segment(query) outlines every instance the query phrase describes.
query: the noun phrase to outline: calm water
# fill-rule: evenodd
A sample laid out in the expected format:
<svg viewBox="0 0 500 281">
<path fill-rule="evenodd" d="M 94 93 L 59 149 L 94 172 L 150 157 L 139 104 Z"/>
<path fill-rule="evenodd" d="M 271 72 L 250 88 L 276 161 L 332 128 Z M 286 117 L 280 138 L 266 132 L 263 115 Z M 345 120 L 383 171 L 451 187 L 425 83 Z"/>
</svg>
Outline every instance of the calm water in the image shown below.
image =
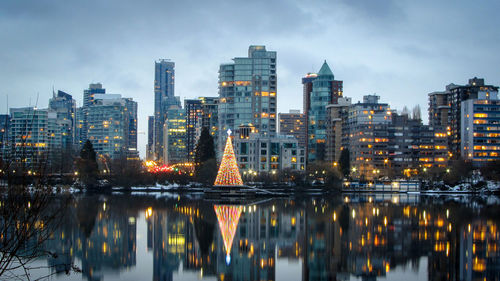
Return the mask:
<svg viewBox="0 0 500 281">
<path fill-rule="evenodd" d="M 30 266 L 42 268 L 31 270 L 31 278 L 49 275 L 52 280 L 318 280 L 500 280 L 499 197 L 432 197 L 412 195 L 347 195 L 329 198 L 314 198 L 233 202 L 204 201 L 163 194 L 139 195 L 117 195 L 79 195 L 67 197 L 52 204 L 64 204 L 64 218 L 43 247 L 58 256 L 38 258 Z M 81 269 L 81 273 L 70 271 L 69 276 L 65 272 L 71 263 Z"/>
</svg>

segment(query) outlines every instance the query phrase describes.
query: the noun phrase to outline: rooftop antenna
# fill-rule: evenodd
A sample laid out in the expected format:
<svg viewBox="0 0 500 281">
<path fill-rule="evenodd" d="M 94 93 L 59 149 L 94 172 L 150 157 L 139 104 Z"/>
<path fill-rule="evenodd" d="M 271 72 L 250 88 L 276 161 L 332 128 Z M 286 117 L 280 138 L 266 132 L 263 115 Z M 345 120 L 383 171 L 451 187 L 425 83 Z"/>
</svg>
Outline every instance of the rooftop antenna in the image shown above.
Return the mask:
<svg viewBox="0 0 500 281">
<path fill-rule="evenodd" d="M 54 85 L 52 86 L 53 98 L 55 98 L 56 97 L 55 92 Z"/>
</svg>

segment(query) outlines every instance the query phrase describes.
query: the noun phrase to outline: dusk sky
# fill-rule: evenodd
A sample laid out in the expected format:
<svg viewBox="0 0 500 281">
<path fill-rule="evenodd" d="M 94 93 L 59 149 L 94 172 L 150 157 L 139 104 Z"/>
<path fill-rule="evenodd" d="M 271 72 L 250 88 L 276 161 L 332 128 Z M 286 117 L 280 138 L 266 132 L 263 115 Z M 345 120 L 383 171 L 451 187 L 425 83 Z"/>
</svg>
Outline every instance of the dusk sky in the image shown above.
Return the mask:
<svg viewBox="0 0 500 281">
<path fill-rule="evenodd" d="M 357 102 L 363 95 L 376 93 L 395 110 L 420 104 L 423 118 L 427 122 L 427 93 L 444 89 L 448 83 L 466 84 L 468 79 L 475 76 L 484 78 L 487 84 L 500 85 L 500 16 L 500 1 L 359 1 L 355 0 L 325 1 L 135 1 L 131 3 L 116 0 L 98 1 L 21 1 L 2 0 L 0 7 L 0 113 L 7 112 L 7 95 L 9 107 L 22 107 L 35 104 L 40 108 L 47 107 L 53 88 L 70 93 L 81 107 L 84 89 L 92 82 L 101 82 L 108 92 L 132 98 L 138 102 L 139 131 L 147 132 L 147 115 L 153 115 L 154 97 L 153 89 L 154 61 L 161 58 L 172 59 L 176 64 L 175 94 L 182 99 L 203 96 L 217 96 L 218 67 L 222 63 L 231 62 L 231 58 L 247 56 L 248 45 L 265 45 L 268 50 L 277 51 L 278 93 L 278 112 L 286 112 L 290 109 L 302 109 L 302 90 L 301 77 L 308 72 L 317 72 L 324 60 L 328 62 L 337 80 L 344 80 L 344 94 Z M 145 155 L 146 135 L 140 133 L 138 143 L 141 156 Z"/>
</svg>

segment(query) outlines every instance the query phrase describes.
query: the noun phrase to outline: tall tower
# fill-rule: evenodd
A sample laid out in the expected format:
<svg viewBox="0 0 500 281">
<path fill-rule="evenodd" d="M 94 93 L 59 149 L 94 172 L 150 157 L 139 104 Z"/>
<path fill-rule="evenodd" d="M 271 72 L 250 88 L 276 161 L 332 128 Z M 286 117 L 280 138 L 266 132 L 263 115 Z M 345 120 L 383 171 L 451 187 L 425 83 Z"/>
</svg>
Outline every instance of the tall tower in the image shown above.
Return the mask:
<svg viewBox="0 0 500 281">
<path fill-rule="evenodd" d="M 257 45 L 259 46 L 250 46 L 248 52 L 248 57 L 240 57 L 232 58 L 234 62 L 220 65 L 219 74 L 219 105 L 218 109 L 219 127 L 219 131 L 224 132 L 229 129 L 237 133 L 239 126 L 252 124 L 255 128 L 256 132 L 266 135 L 270 133 L 275 133 L 277 129 L 276 119 L 277 103 L 277 85 L 276 62 L 276 51 L 266 51 L 265 46 Z M 221 134 L 218 139 L 218 151 L 221 152 L 227 138 Z"/>
<path fill-rule="evenodd" d="M 306 114 L 308 143 L 307 148 L 307 156 L 308 162 L 318 161 L 322 161 L 326 160 L 326 146 L 325 142 L 326 138 L 327 112 L 326 106 L 330 104 L 338 104 L 338 97 L 342 97 L 343 91 L 343 81 L 335 80 L 333 73 L 325 60 L 318 74 L 309 74 L 303 78 L 304 90 L 304 113 Z"/>
<path fill-rule="evenodd" d="M 163 156 L 164 154 L 164 142 L 163 133 L 165 122 L 167 118 L 167 112 L 169 108 L 180 108 L 180 99 L 174 96 L 175 74 L 175 63 L 169 60 L 162 59 L 155 62 L 155 70 L 154 91 L 155 95 L 154 130 L 154 159 L 160 162 L 164 162 Z"/>
<path fill-rule="evenodd" d="M 105 88 L 103 88 L 101 83 L 93 83 L 89 84 L 89 88 L 84 90 L 83 103 L 82 109 L 83 119 L 82 127 L 80 131 L 79 140 L 75 141 L 77 145 L 81 145 L 87 141 L 88 137 L 88 123 L 89 107 L 95 103 L 95 94 L 105 94 L 106 92 Z"/>
</svg>

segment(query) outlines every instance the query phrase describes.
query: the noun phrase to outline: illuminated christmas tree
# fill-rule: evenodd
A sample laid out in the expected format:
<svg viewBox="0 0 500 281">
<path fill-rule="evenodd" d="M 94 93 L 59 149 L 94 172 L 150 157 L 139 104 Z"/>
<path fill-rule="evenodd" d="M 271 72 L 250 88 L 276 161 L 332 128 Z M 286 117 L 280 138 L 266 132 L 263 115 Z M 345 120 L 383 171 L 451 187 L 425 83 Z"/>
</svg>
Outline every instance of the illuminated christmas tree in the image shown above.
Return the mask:
<svg viewBox="0 0 500 281">
<path fill-rule="evenodd" d="M 242 181 L 241 177 L 234 152 L 230 135 L 232 130 L 228 130 L 228 135 L 226 143 L 224 152 L 217 176 L 214 185 L 217 186 L 239 186 L 243 185 L 243 181 Z"/>
<path fill-rule="evenodd" d="M 229 264 L 230 262 L 230 254 L 233 241 L 237 228 L 239 220 L 242 210 L 241 206 L 216 205 L 215 205 L 214 204 L 214 208 L 219 224 L 219 226 L 222 236 L 226 252 L 226 263 Z"/>
</svg>

